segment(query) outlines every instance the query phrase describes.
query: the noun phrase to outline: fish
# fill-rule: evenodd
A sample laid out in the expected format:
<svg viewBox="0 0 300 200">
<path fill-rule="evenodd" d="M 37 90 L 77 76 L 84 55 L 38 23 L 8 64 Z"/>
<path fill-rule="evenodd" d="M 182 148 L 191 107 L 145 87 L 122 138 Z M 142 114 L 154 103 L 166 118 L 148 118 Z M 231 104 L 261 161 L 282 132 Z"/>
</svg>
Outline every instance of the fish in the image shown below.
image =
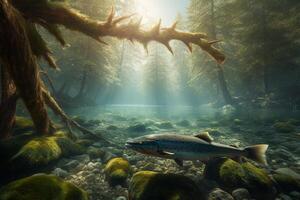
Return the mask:
<svg viewBox="0 0 300 200">
<path fill-rule="evenodd" d="M 264 165 L 267 165 L 266 156 L 265 154 L 268 148 L 268 144 L 261 144 L 240 148 L 228 145 L 213 142 L 213 138 L 209 134 L 208 132 L 204 132 L 196 135 L 183 135 L 172 133 L 153 134 L 142 136 L 132 139 L 126 140 L 125 147 L 143 154 L 153 156 L 169 159 L 173 159 L 179 166 L 183 166 L 183 161 L 186 160 L 207 162 L 209 160 L 215 158 L 227 157 L 230 158 L 240 158 L 245 157 L 252 160 Z"/>
</svg>

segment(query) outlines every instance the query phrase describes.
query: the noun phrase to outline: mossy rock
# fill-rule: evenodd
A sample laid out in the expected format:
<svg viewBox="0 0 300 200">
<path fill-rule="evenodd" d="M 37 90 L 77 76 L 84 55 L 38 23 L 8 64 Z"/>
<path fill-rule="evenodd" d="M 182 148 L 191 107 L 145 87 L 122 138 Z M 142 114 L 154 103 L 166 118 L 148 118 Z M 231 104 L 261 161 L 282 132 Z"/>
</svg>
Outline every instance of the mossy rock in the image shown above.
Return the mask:
<svg viewBox="0 0 300 200">
<path fill-rule="evenodd" d="M 23 117 L 17 116 L 15 120 L 15 122 L 13 130 L 14 134 L 19 134 L 30 131 L 34 130 L 34 125 L 31 119 Z"/>
<path fill-rule="evenodd" d="M 28 167 L 42 166 L 56 160 L 62 156 L 68 156 L 83 153 L 83 148 L 68 138 L 64 136 L 63 132 L 58 132 L 55 136 L 45 137 L 41 137 L 35 138 L 26 143 L 12 158 L 11 161 L 13 165 L 22 166 L 23 164 Z"/>
<path fill-rule="evenodd" d="M 119 129 L 117 126 L 113 125 L 109 125 L 106 129 L 111 131 L 115 131 Z"/>
<path fill-rule="evenodd" d="M 102 150 L 98 148 L 91 147 L 91 149 L 90 147 L 87 151 L 88 156 L 89 155 L 91 159 L 103 158 L 105 154 L 105 151 Z"/>
<path fill-rule="evenodd" d="M 0 159 L 1 167 L 3 167 L 3 163 L 7 163 L 10 159 L 13 156 L 27 143 L 35 137 L 32 133 L 33 132 L 30 132 L 19 135 L 17 135 L 5 140 L 1 140 L 0 143 Z"/>
<path fill-rule="evenodd" d="M 79 124 L 83 126 L 84 124 L 85 126 L 86 120 L 82 117 L 78 116 L 75 116 L 71 118 Z"/>
<path fill-rule="evenodd" d="M 260 199 L 272 199 L 276 193 L 274 185 L 271 179 L 265 170 L 255 166 L 249 162 L 239 163 L 231 159 L 221 158 L 220 159 L 216 159 L 209 162 L 206 166 L 205 171 L 205 175 L 204 173 L 205 178 L 215 180 L 225 188 L 230 189 L 228 190 L 242 187 L 248 189 L 255 198 Z"/>
<path fill-rule="evenodd" d="M 203 198 L 196 183 L 187 177 L 181 175 L 173 174 L 163 174 L 155 172 L 149 171 L 141 171 L 134 174 L 130 182 L 129 189 L 129 199 L 134 200 L 152 200 L 156 199 L 163 200 L 198 200 Z"/>
<path fill-rule="evenodd" d="M 275 180 L 278 185 L 278 187 L 281 191 L 285 192 L 300 191 L 300 175 L 290 169 L 286 168 L 282 168 L 275 171 L 276 174 L 273 175 L 274 180 Z"/>
<path fill-rule="evenodd" d="M 277 122 L 273 125 L 275 129 L 278 132 L 286 133 L 290 133 L 295 131 L 295 129 L 294 125 L 293 125 L 288 122 Z"/>
<path fill-rule="evenodd" d="M 119 158 L 121 157 L 117 158 L 114 158 L 108 161 L 108 162 L 105 167 L 104 171 L 105 171 L 106 178 L 111 186 L 122 185 L 124 185 L 132 170 L 129 162 L 123 158 Z"/>
<path fill-rule="evenodd" d="M 87 200 L 88 198 L 87 193 L 81 189 L 70 183 L 64 181 L 56 176 L 50 175 L 39 174 L 18 180 L 8 184 L 0 189 L 0 199 L 3 200 L 42 200 L 40 199 L 47 200 L 75 200 L 73 199 L 80 200 Z"/>
</svg>

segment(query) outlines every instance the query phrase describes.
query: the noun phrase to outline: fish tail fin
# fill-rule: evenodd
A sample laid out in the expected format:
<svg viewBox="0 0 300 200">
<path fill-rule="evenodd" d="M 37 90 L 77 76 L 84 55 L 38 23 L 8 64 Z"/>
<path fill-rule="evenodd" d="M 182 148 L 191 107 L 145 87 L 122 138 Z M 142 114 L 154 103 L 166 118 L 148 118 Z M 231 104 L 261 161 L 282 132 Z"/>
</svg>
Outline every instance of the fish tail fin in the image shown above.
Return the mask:
<svg viewBox="0 0 300 200">
<path fill-rule="evenodd" d="M 245 148 L 246 156 L 248 158 L 264 165 L 268 165 L 267 163 L 266 156 L 265 154 L 268 148 L 268 145 L 264 144 L 260 144 L 258 145 L 250 146 Z"/>
</svg>

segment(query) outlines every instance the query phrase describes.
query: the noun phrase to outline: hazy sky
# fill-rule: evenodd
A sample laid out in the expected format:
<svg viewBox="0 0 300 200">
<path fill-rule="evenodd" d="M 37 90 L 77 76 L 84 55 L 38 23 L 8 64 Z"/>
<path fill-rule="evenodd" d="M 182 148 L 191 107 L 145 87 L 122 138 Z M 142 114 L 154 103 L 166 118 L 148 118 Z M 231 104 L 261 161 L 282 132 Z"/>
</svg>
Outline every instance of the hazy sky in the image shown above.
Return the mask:
<svg viewBox="0 0 300 200">
<path fill-rule="evenodd" d="M 182 15 L 186 11 L 189 1 L 190 0 L 136 0 L 136 2 L 138 6 L 138 10 L 139 14 L 149 17 L 153 19 L 157 19 L 161 18 L 163 22 L 164 26 L 172 23 L 176 17 L 176 16 L 179 11 Z"/>
</svg>

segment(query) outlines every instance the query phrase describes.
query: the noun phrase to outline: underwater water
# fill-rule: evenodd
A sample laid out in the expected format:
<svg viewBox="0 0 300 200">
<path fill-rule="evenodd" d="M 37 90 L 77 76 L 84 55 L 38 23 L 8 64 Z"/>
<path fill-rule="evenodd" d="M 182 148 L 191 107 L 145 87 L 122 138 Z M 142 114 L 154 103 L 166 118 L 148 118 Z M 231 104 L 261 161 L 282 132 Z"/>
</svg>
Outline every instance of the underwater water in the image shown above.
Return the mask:
<svg viewBox="0 0 300 200">
<path fill-rule="evenodd" d="M 36 0 L 24 1 L 0 0 L 0 200 L 300 200 L 300 46 L 299 37 L 300 1 L 283 0 L 279 1 L 199 0 Z"/>
</svg>

